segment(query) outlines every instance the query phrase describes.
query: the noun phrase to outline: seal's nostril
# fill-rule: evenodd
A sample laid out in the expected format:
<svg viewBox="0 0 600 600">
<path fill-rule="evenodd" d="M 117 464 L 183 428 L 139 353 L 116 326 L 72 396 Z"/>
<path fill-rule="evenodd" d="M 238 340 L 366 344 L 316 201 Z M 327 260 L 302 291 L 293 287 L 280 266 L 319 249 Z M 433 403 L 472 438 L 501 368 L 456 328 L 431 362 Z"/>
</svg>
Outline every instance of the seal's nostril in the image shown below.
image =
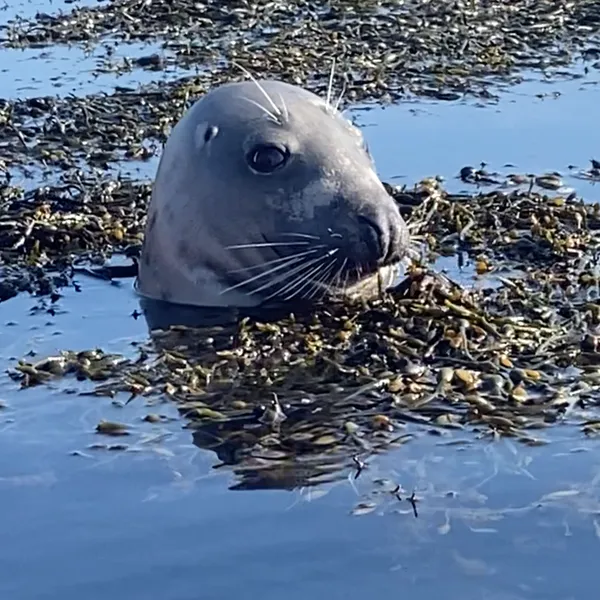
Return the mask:
<svg viewBox="0 0 600 600">
<path fill-rule="evenodd" d="M 386 251 L 383 231 L 378 223 L 370 218 L 359 214 L 358 219 L 360 230 L 360 237 L 366 244 L 373 262 L 377 262 L 384 257 Z"/>
</svg>

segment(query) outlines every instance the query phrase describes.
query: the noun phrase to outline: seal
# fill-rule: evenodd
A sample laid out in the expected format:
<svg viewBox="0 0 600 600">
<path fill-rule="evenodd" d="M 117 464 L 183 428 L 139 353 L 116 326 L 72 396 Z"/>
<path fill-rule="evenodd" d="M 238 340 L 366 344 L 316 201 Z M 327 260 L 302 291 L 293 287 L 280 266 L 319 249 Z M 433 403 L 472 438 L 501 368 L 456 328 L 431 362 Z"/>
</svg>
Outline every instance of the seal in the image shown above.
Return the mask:
<svg viewBox="0 0 600 600">
<path fill-rule="evenodd" d="M 396 204 L 379 179 L 362 134 L 329 100 L 283 81 L 254 79 L 215 87 L 192 105 L 172 130 L 163 149 L 152 190 L 135 289 L 144 298 L 198 307 L 257 307 L 273 302 L 299 301 L 309 303 L 338 296 L 369 296 L 392 283 L 409 246 L 409 230 Z"/>
</svg>

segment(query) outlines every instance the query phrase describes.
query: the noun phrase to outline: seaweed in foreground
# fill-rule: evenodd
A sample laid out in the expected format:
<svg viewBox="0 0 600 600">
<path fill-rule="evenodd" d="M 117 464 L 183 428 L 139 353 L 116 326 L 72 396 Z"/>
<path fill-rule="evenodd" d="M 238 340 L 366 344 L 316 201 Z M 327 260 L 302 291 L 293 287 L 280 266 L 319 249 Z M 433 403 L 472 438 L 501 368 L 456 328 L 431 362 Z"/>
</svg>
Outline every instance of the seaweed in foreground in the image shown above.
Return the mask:
<svg viewBox="0 0 600 600">
<path fill-rule="evenodd" d="M 600 306 L 598 256 L 600 241 L 600 206 L 568 197 L 516 190 L 451 196 L 432 178 L 410 189 L 389 187 L 408 219 L 415 238 L 422 242 L 423 256 L 409 267 L 402 282 L 380 298 L 365 302 L 324 306 L 310 316 L 296 314 L 272 323 L 247 318 L 235 325 L 195 329 L 178 326 L 153 332 L 135 360 L 96 351 L 64 353 L 35 362 L 21 361 L 11 375 L 25 388 L 69 374 L 98 383 L 93 394 L 112 397 L 124 392 L 130 399 L 153 398 L 175 403 L 199 447 L 210 449 L 241 478 L 237 488 L 302 487 L 336 479 L 372 455 L 402 445 L 419 435 L 449 435 L 454 431 L 470 432 L 478 437 L 510 436 L 530 445 L 546 443 L 536 433 L 563 421 L 578 423 L 587 436 L 600 431 L 600 352 Z M 99 259 L 119 246 L 106 232 L 95 211 L 111 216 L 114 209 L 125 226 L 121 243 L 130 243 L 141 230 L 137 216 L 144 203 L 113 202 L 111 198 L 143 198 L 135 184 L 123 181 L 117 186 L 104 185 L 94 189 L 111 190 L 101 202 L 71 204 L 48 192 L 9 204 L 16 211 L 39 211 L 19 254 L 13 249 L 6 255 L 13 266 L 33 264 L 30 248 L 47 263 L 67 260 L 73 247 L 47 243 L 48 215 L 58 214 L 50 231 L 65 229 L 72 243 L 90 239 Z M 436 259 L 450 254 L 473 263 L 481 285 L 461 285 L 435 270 Z M 4 242 L 22 238 L 18 226 L 5 229 Z M 78 211 L 79 221 L 69 220 L 70 210 Z M 114 226 L 114 219 L 105 216 L 108 229 Z"/>
<path fill-rule="evenodd" d="M 391 295 L 363 306 L 340 305 L 326 309 L 305 322 L 291 316 L 277 323 L 243 322 L 233 330 L 217 328 L 202 331 L 178 327 L 152 333 L 152 341 L 139 349 L 139 359 L 126 359 L 100 352 L 66 353 L 34 363 L 22 363 L 16 369 L 24 386 L 39 383 L 67 373 L 98 382 L 94 395 L 113 397 L 124 391 L 133 399 L 156 396 L 175 403 L 187 422 L 197 446 L 214 451 L 223 465 L 231 466 L 242 481 L 236 485 L 241 489 L 275 487 L 304 487 L 339 478 L 357 455 L 362 459 L 408 442 L 423 432 L 440 435 L 452 430 L 470 430 L 481 436 L 510 436 L 529 444 L 544 443 L 533 434 L 558 421 L 577 416 L 585 421 L 584 431 L 593 432 L 592 416 L 598 401 L 598 356 L 564 323 L 549 324 L 507 316 L 522 298 L 502 294 L 504 308 L 498 308 L 497 292 L 469 292 L 441 276 L 418 268 Z"/>
</svg>

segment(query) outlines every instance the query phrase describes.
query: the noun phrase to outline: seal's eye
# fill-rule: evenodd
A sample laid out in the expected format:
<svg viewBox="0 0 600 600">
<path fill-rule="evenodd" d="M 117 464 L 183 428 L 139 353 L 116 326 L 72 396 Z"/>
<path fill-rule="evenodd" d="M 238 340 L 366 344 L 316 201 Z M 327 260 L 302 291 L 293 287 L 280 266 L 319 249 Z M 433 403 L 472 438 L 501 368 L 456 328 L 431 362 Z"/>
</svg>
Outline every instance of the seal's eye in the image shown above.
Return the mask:
<svg viewBox="0 0 600 600">
<path fill-rule="evenodd" d="M 248 163 L 252 170 L 258 173 L 265 174 L 271 173 L 285 164 L 289 157 L 289 152 L 286 150 L 274 145 L 259 145 L 252 149 L 247 156 Z"/>
</svg>

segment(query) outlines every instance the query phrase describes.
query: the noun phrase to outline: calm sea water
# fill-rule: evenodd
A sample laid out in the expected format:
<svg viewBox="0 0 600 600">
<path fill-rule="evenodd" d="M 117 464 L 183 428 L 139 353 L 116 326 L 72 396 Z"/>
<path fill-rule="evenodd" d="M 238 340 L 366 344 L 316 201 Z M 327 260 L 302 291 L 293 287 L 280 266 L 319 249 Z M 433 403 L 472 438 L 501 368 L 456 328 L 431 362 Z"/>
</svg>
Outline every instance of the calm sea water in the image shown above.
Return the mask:
<svg viewBox="0 0 600 600">
<path fill-rule="evenodd" d="M 100 281 L 81 279 L 82 292 L 67 291 L 54 316 L 35 308 L 35 300 L 24 295 L 0 305 L 0 446 L 0 598 L 12 600 L 139 599 L 183 600 L 245 598 L 380 598 L 402 595 L 424 600 L 442 597 L 466 600 L 569 600 L 589 598 L 597 591 L 597 560 L 600 555 L 600 454 L 595 440 L 584 440 L 578 431 L 558 427 L 552 444 L 534 449 L 505 441 L 454 446 L 437 437 L 414 442 L 373 462 L 362 478 L 308 491 L 230 491 L 232 474 L 212 468 L 216 457 L 195 447 L 172 405 L 146 406 L 139 399 L 123 407 L 105 399 L 68 393 L 71 382 L 21 391 L 3 372 L 31 349 L 44 356 L 62 349 L 102 348 L 123 353 L 147 334 L 144 322 L 130 317 L 137 304 L 129 281 L 117 287 Z M 511 162 L 519 172 L 568 171 L 568 165 L 586 167 L 591 157 L 600 157 L 597 72 L 584 79 L 548 85 L 533 80 L 507 91 L 496 106 L 423 102 L 356 112 L 383 178 L 410 184 L 425 176 L 442 174 L 454 190 L 465 186 L 454 178 L 461 167 L 485 161 L 493 171 Z M 5 96 L 86 93 L 115 80 L 90 80 L 85 71 L 95 64 L 76 50 L 56 49 L 24 53 L 1 50 L 0 93 Z M 391 479 L 422 496 L 418 517 L 390 496 L 369 515 L 350 515 L 352 508 L 372 490 L 374 477 Z M 93 429 L 100 419 L 118 420 L 132 425 L 127 452 L 88 448 L 99 440 Z M 599 188 L 567 176 L 565 182 L 591 201 L 600 199 Z M 141 420 L 150 411 L 173 417 L 169 423 L 153 425 Z M 56 10 L 56 5 L 31 3 L 28 10 Z M 561 92 L 559 97 L 538 98 L 535 94 Z M 145 49 L 133 48 L 129 55 L 150 53 Z M 139 172 L 150 177 L 155 163 Z M 141 80 L 140 73 L 132 73 L 128 81 Z"/>
</svg>

